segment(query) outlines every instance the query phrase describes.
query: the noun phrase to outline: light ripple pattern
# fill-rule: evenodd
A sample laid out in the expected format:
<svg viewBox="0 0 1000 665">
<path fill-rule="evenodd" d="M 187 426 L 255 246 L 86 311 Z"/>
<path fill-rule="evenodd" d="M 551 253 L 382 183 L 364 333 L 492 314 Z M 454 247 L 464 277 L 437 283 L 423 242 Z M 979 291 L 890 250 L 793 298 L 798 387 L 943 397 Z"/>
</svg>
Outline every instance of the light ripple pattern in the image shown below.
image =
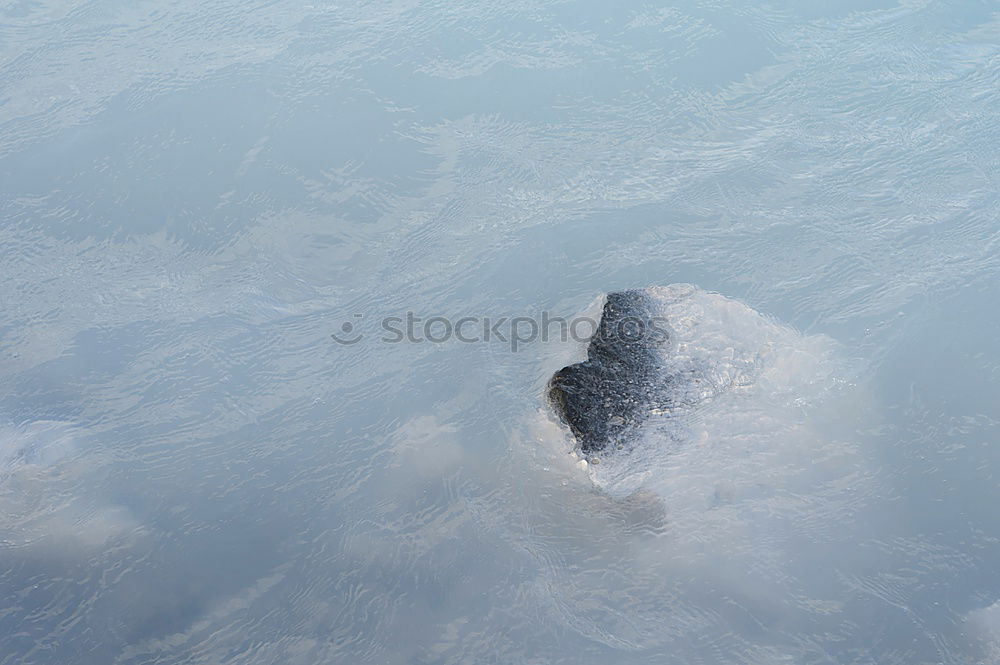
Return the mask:
<svg viewBox="0 0 1000 665">
<path fill-rule="evenodd" d="M 1000 663 L 1000 451 L 1000 11 L 988 0 L 697 1 L 668 5 L 552 0 L 342 2 L 13 0 L 0 11 L 0 665 L 421 663 L 648 664 L 805 663 Z M 609 290 L 689 282 L 771 316 L 794 339 L 836 340 L 833 356 L 861 368 L 823 400 L 723 402 L 699 414 L 698 437 L 645 462 L 644 491 L 616 492 L 578 472 L 543 396 L 550 373 L 580 355 L 579 342 L 537 339 L 512 352 L 509 340 L 388 343 L 384 317 L 572 317 Z M 347 321 L 362 339 L 344 346 L 331 339 Z"/>
</svg>

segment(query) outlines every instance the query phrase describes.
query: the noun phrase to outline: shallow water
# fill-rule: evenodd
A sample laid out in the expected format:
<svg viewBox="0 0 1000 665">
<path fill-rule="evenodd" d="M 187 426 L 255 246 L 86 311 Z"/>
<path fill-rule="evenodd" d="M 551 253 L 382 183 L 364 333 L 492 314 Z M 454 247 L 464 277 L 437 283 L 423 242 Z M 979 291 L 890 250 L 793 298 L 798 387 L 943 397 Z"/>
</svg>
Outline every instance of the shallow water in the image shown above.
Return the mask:
<svg viewBox="0 0 1000 665">
<path fill-rule="evenodd" d="M 314 4 L 20 1 L 0 11 L 0 663 L 952 663 L 997 662 L 1000 643 L 1000 528 L 995 471 L 1000 463 L 1000 231 L 1000 16 L 989 2 L 701 3 L 670 7 L 554 2 Z M 630 499 L 604 493 L 575 468 L 543 398 L 545 381 L 582 348 L 572 340 L 503 341 L 385 342 L 384 317 L 506 317 L 575 316 L 604 291 L 681 282 L 725 294 L 807 335 L 828 335 L 856 373 L 832 399 L 751 419 L 747 407 L 704 415 L 707 442 L 663 457 L 649 492 Z"/>
</svg>

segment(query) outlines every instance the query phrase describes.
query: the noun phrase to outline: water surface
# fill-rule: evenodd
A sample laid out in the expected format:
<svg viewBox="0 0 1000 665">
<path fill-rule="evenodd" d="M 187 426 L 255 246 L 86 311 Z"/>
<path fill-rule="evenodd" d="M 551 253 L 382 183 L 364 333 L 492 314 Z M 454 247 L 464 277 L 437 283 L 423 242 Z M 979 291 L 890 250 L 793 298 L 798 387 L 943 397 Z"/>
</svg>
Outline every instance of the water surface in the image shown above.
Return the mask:
<svg viewBox="0 0 1000 665">
<path fill-rule="evenodd" d="M 948 663 L 992 662 L 1000 651 L 1000 527 L 995 516 L 1000 420 L 1000 234 L 1000 16 L 991 2 L 715 2 L 622 6 L 604 2 L 381 3 L 147 2 L 20 0 L 0 11 L 0 663 Z M 566 438 L 547 421 L 544 381 L 580 348 L 556 341 L 527 343 L 514 354 L 505 342 L 383 343 L 379 322 L 387 316 L 574 316 L 605 291 L 679 282 L 723 293 L 808 335 L 827 335 L 857 368 L 842 399 L 782 418 L 808 426 L 807 449 L 780 435 L 752 437 L 742 451 L 764 465 L 758 493 L 726 492 L 732 445 L 685 467 L 683 454 L 658 483 L 690 501 L 657 506 L 615 500 L 556 462 Z M 774 430 L 713 420 L 705 427 L 719 436 Z M 364 337 L 354 345 L 335 343 L 345 321 Z"/>
</svg>

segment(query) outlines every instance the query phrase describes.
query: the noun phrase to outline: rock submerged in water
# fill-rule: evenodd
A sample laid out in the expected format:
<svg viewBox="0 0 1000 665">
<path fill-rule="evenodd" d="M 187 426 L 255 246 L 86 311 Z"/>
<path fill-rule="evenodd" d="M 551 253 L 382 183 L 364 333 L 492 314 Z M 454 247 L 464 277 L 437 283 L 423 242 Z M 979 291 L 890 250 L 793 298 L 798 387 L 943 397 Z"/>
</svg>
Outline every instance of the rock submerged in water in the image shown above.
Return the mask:
<svg viewBox="0 0 1000 665">
<path fill-rule="evenodd" d="M 800 336 L 739 302 L 685 283 L 666 286 L 613 292 L 605 296 L 599 324 L 588 345 L 585 360 L 567 366 L 554 373 L 548 385 L 548 395 L 554 411 L 575 436 L 577 446 L 585 456 L 631 448 L 641 431 L 654 427 L 676 438 L 680 430 L 678 418 L 689 414 L 713 396 L 753 384 L 763 367 L 773 365 L 775 348 L 791 348 Z"/>
</svg>

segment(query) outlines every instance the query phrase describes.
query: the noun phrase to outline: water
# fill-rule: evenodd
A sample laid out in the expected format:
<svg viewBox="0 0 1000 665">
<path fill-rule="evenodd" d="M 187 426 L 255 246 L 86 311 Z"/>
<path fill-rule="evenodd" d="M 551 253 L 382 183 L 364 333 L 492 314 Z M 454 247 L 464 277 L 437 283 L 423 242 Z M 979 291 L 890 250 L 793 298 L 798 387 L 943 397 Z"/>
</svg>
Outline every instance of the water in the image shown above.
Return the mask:
<svg viewBox="0 0 1000 665">
<path fill-rule="evenodd" d="M 1000 526 L 995 517 L 1000 425 L 1000 231 L 1000 15 L 990 2 L 692 3 L 674 7 L 587 2 L 300 4 L 20 1 L 0 10 L 0 663 L 974 663 L 1000 660 Z M 542 397 L 546 380 L 581 348 L 575 342 L 431 342 L 382 342 L 384 317 L 572 317 L 605 291 L 679 282 L 719 292 L 810 336 L 826 335 L 855 374 L 829 399 L 760 419 L 705 417 L 710 444 L 665 455 L 645 495 L 612 497 L 574 468 Z M 345 321 L 360 342 L 338 345 Z"/>
</svg>

